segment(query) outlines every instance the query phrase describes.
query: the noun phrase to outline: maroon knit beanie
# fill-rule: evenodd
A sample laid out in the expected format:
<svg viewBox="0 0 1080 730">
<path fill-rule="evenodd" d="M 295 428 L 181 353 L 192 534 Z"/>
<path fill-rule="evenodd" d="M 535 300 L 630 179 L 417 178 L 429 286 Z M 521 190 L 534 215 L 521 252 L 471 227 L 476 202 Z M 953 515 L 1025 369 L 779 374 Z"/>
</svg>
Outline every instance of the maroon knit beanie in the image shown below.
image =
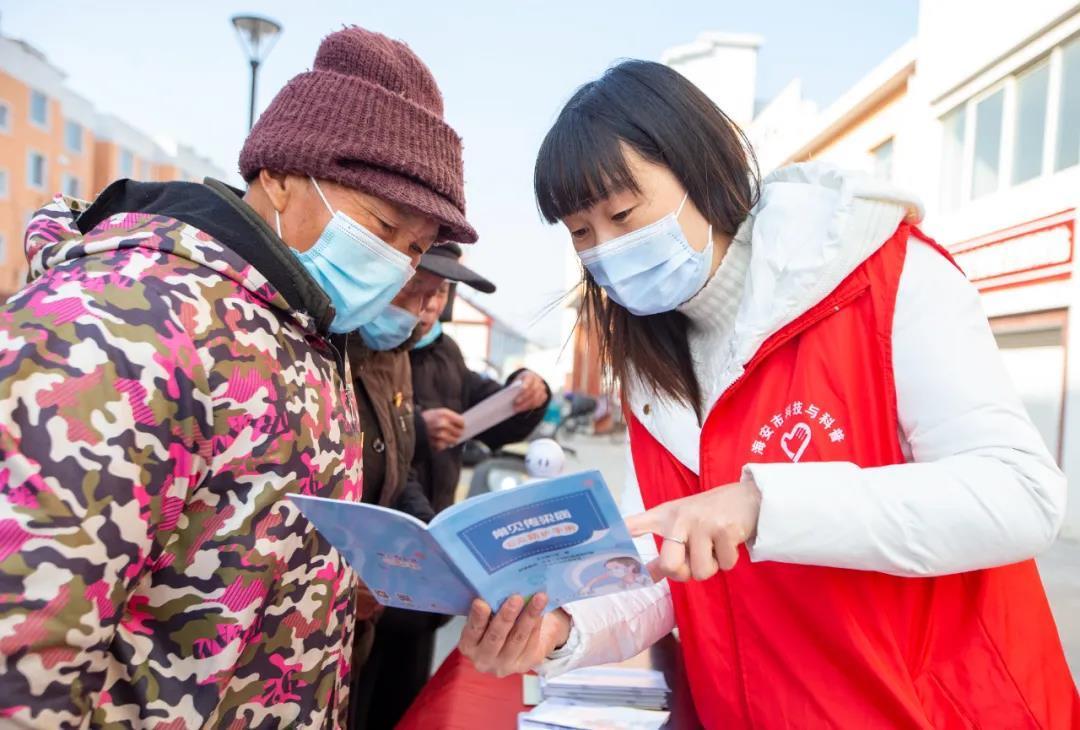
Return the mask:
<svg viewBox="0 0 1080 730">
<path fill-rule="evenodd" d="M 461 140 L 443 119 L 443 101 L 433 76 L 421 60 L 403 43 L 355 26 L 327 35 L 318 48 L 313 70 L 295 76 L 277 95 L 250 132 L 239 157 L 241 175 L 249 181 L 262 169 L 329 180 L 405 206 L 440 222 L 439 241 L 475 242 L 478 234 L 466 220 Z"/>
</svg>

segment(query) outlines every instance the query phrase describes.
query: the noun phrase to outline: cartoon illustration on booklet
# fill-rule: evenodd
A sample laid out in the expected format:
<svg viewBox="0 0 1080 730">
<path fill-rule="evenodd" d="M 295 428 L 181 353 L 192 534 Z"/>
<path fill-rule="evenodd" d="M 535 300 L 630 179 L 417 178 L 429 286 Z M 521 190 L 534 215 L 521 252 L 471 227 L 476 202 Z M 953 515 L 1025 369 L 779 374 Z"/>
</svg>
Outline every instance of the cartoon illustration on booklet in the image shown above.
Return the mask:
<svg viewBox="0 0 1080 730">
<path fill-rule="evenodd" d="M 543 591 L 549 595 L 548 610 L 584 597 L 643 587 L 653 584 L 599 471 L 590 471 L 537 482 L 472 498 L 445 510 L 428 525 L 408 515 L 373 505 L 301 495 L 290 496 L 316 528 L 342 555 L 383 605 L 449 614 L 465 615 L 477 595 L 496 608 L 513 593 L 527 596 Z"/>
</svg>

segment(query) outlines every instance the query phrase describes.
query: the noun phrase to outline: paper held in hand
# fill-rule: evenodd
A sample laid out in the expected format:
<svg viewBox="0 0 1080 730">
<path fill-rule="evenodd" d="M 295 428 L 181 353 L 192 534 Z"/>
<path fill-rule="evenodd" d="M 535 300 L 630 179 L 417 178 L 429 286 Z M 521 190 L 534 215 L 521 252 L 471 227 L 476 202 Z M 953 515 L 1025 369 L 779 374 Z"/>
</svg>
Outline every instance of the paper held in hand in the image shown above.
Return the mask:
<svg viewBox="0 0 1080 730">
<path fill-rule="evenodd" d="M 513 403 L 517 396 L 521 393 L 522 385 L 521 381 L 516 380 L 466 411 L 462 415 L 465 425 L 461 438 L 454 445 L 458 445 L 466 441 L 515 415 Z"/>
</svg>

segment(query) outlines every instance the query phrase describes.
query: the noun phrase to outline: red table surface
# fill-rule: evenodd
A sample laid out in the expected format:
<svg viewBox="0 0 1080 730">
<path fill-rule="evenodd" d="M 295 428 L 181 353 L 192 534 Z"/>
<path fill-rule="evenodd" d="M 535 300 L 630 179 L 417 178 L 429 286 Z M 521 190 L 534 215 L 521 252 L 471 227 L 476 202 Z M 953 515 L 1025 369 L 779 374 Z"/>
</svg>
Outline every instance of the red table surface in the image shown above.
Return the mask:
<svg viewBox="0 0 1080 730">
<path fill-rule="evenodd" d="M 522 679 L 520 675 L 499 678 L 479 672 L 472 664 L 455 649 L 443 663 L 397 726 L 397 730 L 464 730 L 516 728 L 518 714 L 529 709 L 523 704 Z"/>
<path fill-rule="evenodd" d="M 500 679 L 477 671 L 470 661 L 454 650 L 443 663 L 397 726 L 397 730 L 513 730 L 517 725 L 517 715 L 530 709 L 523 704 L 522 677 L 515 675 Z M 669 634 L 649 651 L 621 665 L 631 667 L 652 667 L 663 671 L 672 689 L 671 704 L 671 719 L 666 727 L 676 730 L 695 730 L 701 727 L 695 713 L 676 640 Z"/>
</svg>

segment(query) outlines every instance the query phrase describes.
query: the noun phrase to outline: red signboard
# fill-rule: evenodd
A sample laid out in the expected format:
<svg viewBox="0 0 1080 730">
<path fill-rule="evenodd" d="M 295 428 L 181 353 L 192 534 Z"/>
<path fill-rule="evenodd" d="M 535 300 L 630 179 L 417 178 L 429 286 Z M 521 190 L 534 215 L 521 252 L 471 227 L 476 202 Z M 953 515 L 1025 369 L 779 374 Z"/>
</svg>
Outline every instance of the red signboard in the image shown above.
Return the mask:
<svg viewBox="0 0 1080 730">
<path fill-rule="evenodd" d="M 1069 210 L 953 245 L 949 249 L 963 270 L 982 292 L 1070 277 L 1074 258 L 1076 210 Z"/>
</svg>

